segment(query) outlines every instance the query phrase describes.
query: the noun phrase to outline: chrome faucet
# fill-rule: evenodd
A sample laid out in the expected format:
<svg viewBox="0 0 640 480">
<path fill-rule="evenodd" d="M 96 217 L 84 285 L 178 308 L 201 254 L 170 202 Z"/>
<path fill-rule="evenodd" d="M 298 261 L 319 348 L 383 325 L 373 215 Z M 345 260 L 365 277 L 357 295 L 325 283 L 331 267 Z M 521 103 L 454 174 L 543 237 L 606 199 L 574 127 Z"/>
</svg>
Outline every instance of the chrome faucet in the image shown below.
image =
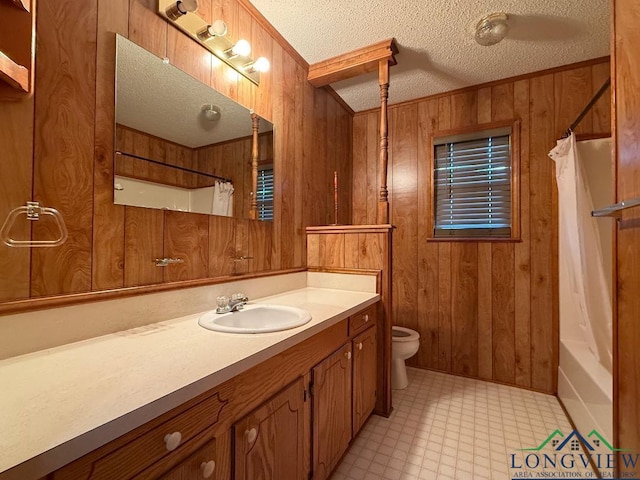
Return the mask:
<svg viewBox="0 0 640 480">
<path fill-rule="evenodd" d="M 217 304 L 216 313 L 220 314 L 232 312 L 236 312 L 243 309 L 244 305 L 248 303 L 249 299 L 245 294 L 241 293 L 235 293 L 229 298 L 225 296 L 217 297 Z"/>
</svg>

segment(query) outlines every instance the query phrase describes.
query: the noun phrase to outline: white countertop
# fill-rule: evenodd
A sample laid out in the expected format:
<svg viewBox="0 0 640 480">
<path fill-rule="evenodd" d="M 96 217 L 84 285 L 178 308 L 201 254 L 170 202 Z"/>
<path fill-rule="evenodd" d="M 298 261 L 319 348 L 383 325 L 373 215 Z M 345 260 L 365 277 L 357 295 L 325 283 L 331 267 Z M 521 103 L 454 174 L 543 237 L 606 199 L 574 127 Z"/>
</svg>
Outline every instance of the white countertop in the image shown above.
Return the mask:
<svg viewBox="0 0 640 480">
<path fill-rule="evenodd" d="M 0 478 L 37 478 L 74 460 L 246 370 L 327 328 L 379 300 L 379 295 L 374 293 L 308 287 L 254 300 L 258 302 L 295 306 L 311 312 L 312 320 L 304 326 L 281 332 L 247 335 L 228 334 L 209 331 L 197 325 L 198 314 L 186 316 L 0 361 L 0 473 Z"/>
</svg>

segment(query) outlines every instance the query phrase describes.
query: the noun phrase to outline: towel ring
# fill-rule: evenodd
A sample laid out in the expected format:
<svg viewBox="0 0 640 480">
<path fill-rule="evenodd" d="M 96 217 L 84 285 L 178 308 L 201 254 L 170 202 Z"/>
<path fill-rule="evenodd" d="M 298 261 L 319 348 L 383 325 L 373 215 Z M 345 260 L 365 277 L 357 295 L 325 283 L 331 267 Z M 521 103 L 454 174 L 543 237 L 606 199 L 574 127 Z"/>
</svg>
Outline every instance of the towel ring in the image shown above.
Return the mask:
<svg viewBox="0 0 640 480">
<path fill-rule="evenodd" d="M 39 247 L 54 247 L 62 245 L 68 239 L 68 231 L 61 213 L 57 209 L 46 207 L 41 207 L 38 202 L 28 201 L 26 205 L 15 208 L 10 212 L 0 230 L 0 236 L 4 244 L 10 247 L 24 247 L 28 248 Z M 10 232 L 17 218 L 23 214 L 26 216 L 28 220 L 35 221 L 39 220 L 40 215 L 49 215 L 53 216 L 59 229 L 60 233 L 59 237 L 54 240 L 16 240 L 10 237 Z"/>
</svg>

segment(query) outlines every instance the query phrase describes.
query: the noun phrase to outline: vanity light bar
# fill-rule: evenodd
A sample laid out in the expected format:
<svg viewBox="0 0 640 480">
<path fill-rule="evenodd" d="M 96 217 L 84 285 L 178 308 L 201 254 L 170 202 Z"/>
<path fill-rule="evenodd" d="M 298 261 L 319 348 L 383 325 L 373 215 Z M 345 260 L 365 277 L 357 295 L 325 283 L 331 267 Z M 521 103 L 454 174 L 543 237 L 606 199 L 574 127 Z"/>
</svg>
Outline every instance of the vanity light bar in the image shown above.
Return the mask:
<svg viewBox="0 0 640 480">
<path fill-rule="evenodd" d="M 254 61 L 250 56 L 251 52 L 251 47 L 248 41 L 240 39 L 234 44 L 227 36 L 227 26 L 223 20 L 217 20 L 210 25 L 203 19 L 195 13 L 197 6 L 197 0 L 158 0 L 158 14 L 174 25 L 212 53 L 220 60 L 229 66 L 238 73 L 258 86 L 260 82 L 260 74 L 269 70 L 269 62 L 267 58 L 261 57 Z"/>
</svg>

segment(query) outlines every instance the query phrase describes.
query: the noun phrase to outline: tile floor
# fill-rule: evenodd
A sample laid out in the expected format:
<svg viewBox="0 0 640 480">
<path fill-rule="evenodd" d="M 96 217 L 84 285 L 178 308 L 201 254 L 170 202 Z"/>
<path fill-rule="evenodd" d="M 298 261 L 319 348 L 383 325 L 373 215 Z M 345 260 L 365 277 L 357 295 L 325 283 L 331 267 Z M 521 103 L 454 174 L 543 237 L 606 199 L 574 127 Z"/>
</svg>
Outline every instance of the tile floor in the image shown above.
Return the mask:
<svg viewBox="0 0 640 480">
<path fill-rule="evenodd" d="M 409 384 L 407 389 L 394 392 L 394 410 L 390 418 L 372 416 L 332 476 L 332 480 L 372 479 L 414 480 L 418 479 L 441 480 L 511 479 L 517 472 L 509 469 L 510 456 L 516 449 L 536 447 L 556 429 L 566 432 L 571 431 L 571 427 L 556 397 L 492 383 L 423 370 L 408 368 Z"/>
</svg>

